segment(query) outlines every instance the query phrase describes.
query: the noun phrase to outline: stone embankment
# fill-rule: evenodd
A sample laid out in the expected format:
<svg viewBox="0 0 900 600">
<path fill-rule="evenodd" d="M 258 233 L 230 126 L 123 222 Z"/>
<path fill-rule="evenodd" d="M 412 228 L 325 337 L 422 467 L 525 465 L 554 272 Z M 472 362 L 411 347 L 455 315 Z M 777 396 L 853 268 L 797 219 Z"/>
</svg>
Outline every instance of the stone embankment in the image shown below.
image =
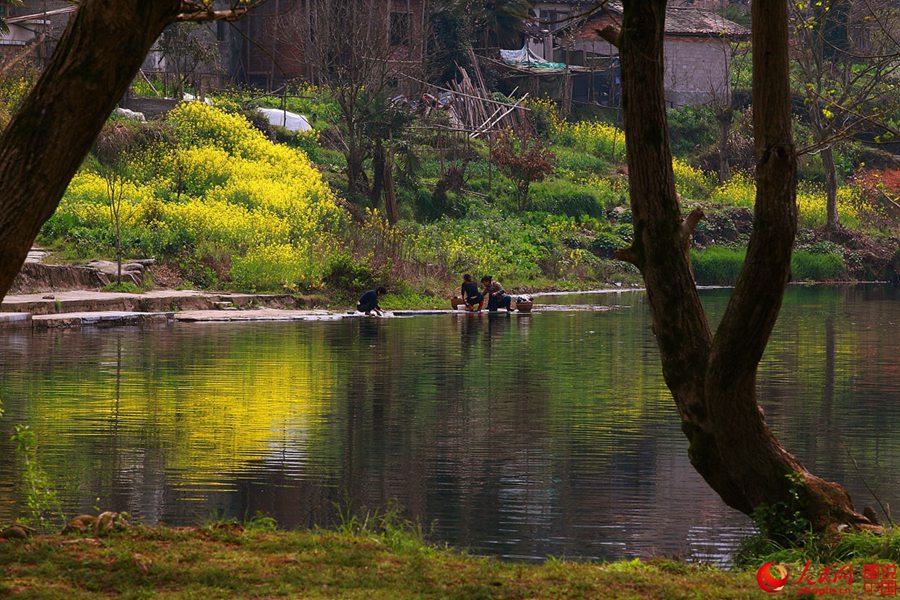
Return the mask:
<svg viewBox="0 0 900 600">
<path fill-rule="evenodd" d="M 309 296 L 208 293 L 193 291 L 159 290 L 141 294 L 115 293 L 92 291 L 71 291 L 7 296 L 0 306 L 0 329 L 32 328 L 37 330 L 63 328 L 135 326 L 163 325 L 178 322 L 270 320 L 317 319 L 333 317 L 335 313 L 325 310 L 311 308 L 323 304 L 322 298 Z"/>
</svg>

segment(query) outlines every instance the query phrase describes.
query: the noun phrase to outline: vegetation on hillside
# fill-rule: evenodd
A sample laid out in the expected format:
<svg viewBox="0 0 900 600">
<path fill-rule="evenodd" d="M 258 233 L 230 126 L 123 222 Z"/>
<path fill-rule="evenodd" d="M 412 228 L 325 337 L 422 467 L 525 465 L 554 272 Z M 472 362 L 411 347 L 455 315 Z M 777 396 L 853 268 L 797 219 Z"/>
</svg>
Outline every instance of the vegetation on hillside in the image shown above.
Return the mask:
<svg viewBox="0 0 900 600">
<path fill-rule="evenodd" d="M 613 124 L 591 117 L 563 119 L 550 100 L 528 100 L 528 115 L 540 142 L 512 142 L 501 161 L 501 145 L 446 130 L 447 116 L 441 111 L 408 114 L 399 139 L 391 142 L 400 219 L 396 225 L 387 225 L 382 201 L 349 192 L 338 107 L 325 90 L 305 84 L 277 97 L 236 90 L 214 96 L 215 107 L 198 102 L 183 104 L 158 123 L 123 125 L 132 130 L 158 130 L 154 144 L 136 144 L 120 163 L 125 196 L 120 214 L 122 251 L 127 257 L 151 256 L 164 265 L 157 284 L 260 291 L 324 291 L 335 301 L 346 301 L 362 286 L 386 283 L 412 304 L 436 301 L 454 287 L 461 272 L 490 273 L 516 289 L 571 289 L 640 282 L 636 268 L 613 259 L 614 251 L 630 244 L 631 231 L 624 133 Z M 794 267 L 794 280 L 886 279 L 898 270 L 896 196 L 888 158 L 859 144 L 845 143 L 834 153 L 841 180 L 837 195 L 842 234 L 825 235 L 826 204 L 821 167 L 814 156 L 801 162 L 802 184 L 798 193 L 801 227 Z M 700 284 L 733 284 L 750 231 L 755 190 L 752 178 L 752 142 L 743 112 L 734 122 L 729 140 L 734 174 L 722 184 L 714 176 L 717 125 L 712 107 L 685 107 L 670 110 L 676 184 L 685 214 L 698 205 L 707 212 L 694 237 L 695 273 Z M 115 254 L 116 241 L 101 161 L 91 156 L 74 179 L 56 214 L 44 227 L 39 241 L 71 261 Z M 254 111 L 258 106 L 282 108 L 306 115 L 315 131 L 295 134 L 270 125 Z M 523 187 L 520 150 L 537 147 L 542 161 Z M 21 73 L 6 86 L 3 98 L 17 99 L 23 85 Z M 881 171 L 866 171 L 862 158 L 882 166 Z M 807 135 L 804 124 L 796 123 L 799 139 Z M 135 83 L 138 92 L 151 92 L 146 83 Z"/>
</svg>

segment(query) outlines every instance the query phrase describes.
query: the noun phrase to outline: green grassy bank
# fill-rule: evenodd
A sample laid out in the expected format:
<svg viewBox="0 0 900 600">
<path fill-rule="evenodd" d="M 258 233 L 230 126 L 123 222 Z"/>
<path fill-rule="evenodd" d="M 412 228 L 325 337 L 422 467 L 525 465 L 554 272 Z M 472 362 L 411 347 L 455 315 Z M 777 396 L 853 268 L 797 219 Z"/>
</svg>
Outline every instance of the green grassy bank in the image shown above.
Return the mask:
<svg viewBox="0 0 900 600">
<path fill-rule="evenodd" d="M 779 551 L 772 555 L 743 560 L 745 567 L 728 571 L 669 560 L 626 561 L 598 564 L 551 559 L 539 565 L 505 562 L 426 544 L 417 533 L 403 529 L 344 528 L 340 531 L 276 531 L 266 527 L 221 524 L 200 528 L 133 527 L 101 538 L 44 536 L 16 542 L 0 540 L 0 597 L 66 599 L 119 597 L 216 598 L 548 598 L 760 598 L 770 596 L 759 589 L 756 578 L 757 567 L 770 559 L 784 564 L 791 580 L 781 594 L 799 598 L 797 585 L 807 558 L 814 561 L 807 573 L 815 581 L 827 565 L 833 570 L 849 565 L 854 574 L 853 580 L 837 598 L 872 598 L 863 575 L 865 564 L 896 565 L 900 556 L 900 535 L 850 534 L 824 551 L 822 543 L 813 551 Z"/>
<path fill-rule="evenodd" d="M 0 544 L 0 595 L 24 598 L 170 597 L 175 598 L 266 598 L 273 597 L 338 598 L 726 598 L 762 597 L 752 572 L 726 572 L 668 561 L 627 561 L 600 565 L 552 560 L 541 565 L 509 563 L 429 546 L 410 535 L 369 533 L 241 531 L 238 527 L 173 529 L 137 527 L 102 539 L 69 539 L 57 536 L 40 537 L 26 543 Z"/>
</svg>

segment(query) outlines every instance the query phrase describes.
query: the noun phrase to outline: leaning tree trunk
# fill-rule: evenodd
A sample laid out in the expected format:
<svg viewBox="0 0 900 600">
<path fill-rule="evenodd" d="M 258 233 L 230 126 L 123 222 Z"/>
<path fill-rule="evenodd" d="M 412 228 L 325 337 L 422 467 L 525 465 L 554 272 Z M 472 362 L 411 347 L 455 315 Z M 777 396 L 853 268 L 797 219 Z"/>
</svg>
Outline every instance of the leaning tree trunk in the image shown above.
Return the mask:
<svg viewBox="0 0 900 600">
<path fill-rule="evenodd" d="M 697 211 L 683 221 L 676 195 L 667 128 L 663 84 L 663 40 L 666 0 L 633 0 L 624 2 L 624 17 L 618 39 L 621 62 L 626 141 L 635 242 L 618 256 L 637 265 L 644 277 L 666 383 L 673 395 L 682 419 L 682 429 L 690 441 L 690 462 L 727 504 L 749 515 L 756 506 L 788 501 L 791 483 L 787 476 L 797 474 L 806 515 L 819 530 L 840 522 L 867 523 L 865 517 L 856 513 L 843 487 L 814 477 L 781 445 L 768 428 L 756 397 L 757 367 L 774 326 L 790 274 L 790 255 L 796 229 L 796 159 L 792 140 L 788 83 L 787 8 L 786 0 L 760 0 L 753 2 L 753 96 L 757 173 L 757 191 L 754 226 L 745 264 L 715 337 L 711 334 L 691 272 L 688 252 L 690 234 L 703 212 Z"/>
<path fill-rule="evenodd" d="M 178 0 L 85 0 L 70 23 L 36 85 L 0 139 L 0 258 L 0 300 L 9 289 L 42 225 L 54 212 L 69 182 L 82 162 L 98 132 L 138 71 L 146 54 L 165 26 L 175 20 L 183 3 Z"/>
</svg>

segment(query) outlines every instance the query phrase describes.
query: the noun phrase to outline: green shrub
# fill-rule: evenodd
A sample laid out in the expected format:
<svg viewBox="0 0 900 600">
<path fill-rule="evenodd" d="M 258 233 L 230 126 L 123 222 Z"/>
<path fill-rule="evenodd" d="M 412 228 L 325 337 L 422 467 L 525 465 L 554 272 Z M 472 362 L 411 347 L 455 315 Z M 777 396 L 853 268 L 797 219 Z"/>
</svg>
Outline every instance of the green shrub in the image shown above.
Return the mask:
<svg viewBox="0 0 900 600">
<path fill-rule="evenodd" d="M 731 285 L 735 283 L 742 267 L 746 254 L 746 249 L 734 249 L 717 246 L 713 246 L 701 251 L 692 251 L 691 256 L 696 282 L 701 285 Z"/>
<path fill-rule="evenodd" d="M 793 253 L 791 264 L 793 281 L 825 281 L 842 279 L 846 274 L 845 264 L 840 254 L 836 252 L 818 253 L 807 251 L 799 251 Z"/>
<path fill-rule="evenodd" d="M 599 158 L 615 163 L 625 162 L 625 143 L 624 132 L 611 125 L 595 121 L 580 121 L 574 123 L 558 122 L 554 130 L 553 140 L 555 144 L 565 146 L 583 152 L 588 152 Z"/>
<path fill-rule="evenodd" d="M 626 248 L 629 244 L 626 239 L 612 232 L 606 231 L 602 231 L 597 233 L 591 241 L 589 249 L 596 254 L 608 258 L 612 258 L 616 250 Z"/>
<path fill-rule="evenodd" d="M 365 290 L 375 287 L 379 275 L 369 266 L 356 261 L 348 254 L 343 253 L 332 258 L 323 277 L 323 283 L 332 291 L 336 291 L 341 295 L 348 298 Z"/>
<path fill-rule="evenodd" d="M 707 106 L 684 106 L 668 110 L 668 121 L 672 150 L 673 154 L 680 156 L 692 154 L 696 155 L 698 150 L 711 146 L 717 142 L 718 130 L 718 124 L 712 109 Z"/>
<path fill-rule="evenodd" d="M 546 212 L 561 215 L 576 216 L 587 215 L 598 217 L 604 214 L 606 199 L 599 188 L 576 183 L 566 179 L 553 179 L 542 182 L 533 184 L 531 192 L 531 204 L 533 210 Z"/>
<path fill-rule="evenodd" d="M 673 170 L 676 182 L 676 190 L 684 198 L 703 198 L 709 195 L 713 187 L 713 179 L 710 175 L 699 169 L 695 168 L 677 158 L 673 160 Z"/>
<path fill-rule="evenodd" d="M 746 249 L 735 249 L 713 246 L 702 251 L 692 251 L 692 262 L 697 282 L 702 285 L 730 285 L 735 284 L 746 256 Z M 846 273 L 844 262 L 839 253 L 831 252 L 817 254 L 809 251 L 797 251 L 793 253 L 791 263 L 792 277 L 793 281 L 824 281 L 841 279 Z"/>
</svg>

